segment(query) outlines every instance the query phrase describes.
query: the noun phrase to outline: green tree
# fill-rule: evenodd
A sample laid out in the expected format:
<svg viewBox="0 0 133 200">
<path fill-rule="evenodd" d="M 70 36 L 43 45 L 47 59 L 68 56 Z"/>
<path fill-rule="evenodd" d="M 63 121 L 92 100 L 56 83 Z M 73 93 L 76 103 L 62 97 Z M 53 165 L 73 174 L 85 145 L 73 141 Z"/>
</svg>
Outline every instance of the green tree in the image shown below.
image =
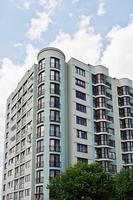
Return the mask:
<svg viewBox="0 0 133 200">
<path fill-rule="evenodd" d="M 133 169 L 123 169 L 114 177 L 113 182 L 113 195 L 112 199 L 117 200 L 133 200 Z"/>
<path fill-rule="evenodd" d="M 56 200 L 101 200 L 105 199 L 108 200 L 109 198 L 109 188 L 111 188 L 111 179 L 109 174 L 104 171 L 102 167 L 98 164 L 94 163 L 89 165 L 85 163 L 80 163 L 80 162 L 75 165 L 70 167 L 63 173 L 59 176 L 51 180 L 49 185 L 48 188 L 50 189 L 51 199 Z"/>
</svg>

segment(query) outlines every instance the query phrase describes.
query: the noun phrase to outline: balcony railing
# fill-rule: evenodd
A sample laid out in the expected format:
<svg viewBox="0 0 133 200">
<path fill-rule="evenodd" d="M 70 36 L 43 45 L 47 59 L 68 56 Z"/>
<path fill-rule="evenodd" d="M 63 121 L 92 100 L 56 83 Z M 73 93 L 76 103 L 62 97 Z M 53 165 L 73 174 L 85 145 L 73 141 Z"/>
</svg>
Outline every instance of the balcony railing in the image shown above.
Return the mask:
<svg viewBox="0 0 133 200">
<path fill-rule="evenodd" d="M 36 193 L 35 196 L 35 200 L 43 200 L 44 195 L 42 194 L 44 193 Z"/>
</svg>

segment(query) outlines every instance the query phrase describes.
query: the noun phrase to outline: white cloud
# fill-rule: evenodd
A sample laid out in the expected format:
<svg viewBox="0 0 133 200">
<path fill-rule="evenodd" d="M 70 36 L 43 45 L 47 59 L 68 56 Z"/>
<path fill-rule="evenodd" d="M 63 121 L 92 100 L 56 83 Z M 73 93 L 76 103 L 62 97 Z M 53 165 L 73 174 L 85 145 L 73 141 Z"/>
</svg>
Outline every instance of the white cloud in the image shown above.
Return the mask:
<svg viewBox="0 0 133 200">
<path fill-rule="evenodd" d="M 109 44 L 103 53 L 103 56 L 101 60 L 102 64 L 110 68 L 110 74 L 116 77 L 128 77 L 131 79 L 133 79 L 133 37 L 133 21 L 130 21 L 130 22 L 127 26 L 123 27 L 117 26 L 113 27 L 111 31 L 108 33 L 107 37 L 110 43 Z"/>
<path fill-rule="evenodd" d="M 100 16 L 102 16 L 106 14 L 106 10 L 105 9 L 106 1 L 108 0 L 100 0 L 97 11 L 97 15 Z"/>
<path fill-rule="evenodd" d="M 31 40 L 40 39 L 43 33 L 47 31 L 49 24 L 49 23 L 53 22 L 52 21 L 50 17 L 50 14 L 45 12 L 38 12 L 36 15 L 36 17 L 31 19 L 30 26 L 30 27 L 27 34 L 28 34 L 28 38 Z"/>
<path fill-rule="evenodd" d="M 67 60 L 71 58 L 72 57 L 74 57 L 84 62 L 93 64 L 97 64 L 99 60 L 102 46 L 101 41 L 102 39 L 100 35 L 95 33 L 95 31 L 90 25 L 91 16 L 81 16 L 79 22 L 79 27 L 78 31 L 71 35 L 67 33 L 60 31 L 58 35 L 55 40 L 51 44 L 50 42 L 50 46 L 53 46 L 59 48 L 65 53 Z"/>
<path fill-rule="evenodd" d="M 34 0 L 11 0 L 9 1 L 13 2 L 18 9 L 22 9 L 29 10 L 31 5 L 32 5 L 32 4 Z"/>
<path fill-rule="evenodd" d="M 62 0 L 38 0 L 38 3 L 48 9 L 54 9 L 58 4 L 59 6 Z"/>
<path fill-rule="evenodd" d="M 42 4 L 43 11 L 39 12 L 36 12 L 35 17 L 31 18 L 28 31 L 27 34 L 28 38 L 31 40 L 37 40 L 41 38 L 43 33 L 47 31 L 48 29 L 49 24 L 52 23 L 51 15 L 53 14 L 54 10 L 57 6 L 58 4 L 59 6 L 62 0 L 39 0 L 37 1 L 41 6 Z"/>
<path fill-rule="evenodd" d="M 19 48 L 23 46 L 23 44 L 18 42 L 19 43 L 14 43 L 13 47 L 14 45 L 14 48 Z"/>
</svg>

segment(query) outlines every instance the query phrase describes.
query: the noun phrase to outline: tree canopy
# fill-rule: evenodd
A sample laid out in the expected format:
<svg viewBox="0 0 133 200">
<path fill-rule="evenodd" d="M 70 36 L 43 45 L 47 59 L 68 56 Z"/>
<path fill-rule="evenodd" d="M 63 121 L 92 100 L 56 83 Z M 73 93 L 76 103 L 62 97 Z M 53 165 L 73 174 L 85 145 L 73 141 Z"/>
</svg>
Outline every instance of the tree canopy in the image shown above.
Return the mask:
<svg viewBox="0 0 133 200">
<path fill-rule="evenodd" d="M 111 186 L 111 182 L 110 175 L 104 171 L 102 167 L 99 164 L 95 163 L 89 165 L 85 163 L 80 163 L 80 162 L 75 165 L 70 167 L 63 173 L 59 176 L 51 180 L 49 185 L 48 187 L 50 190 L 51 198 L 49 199 L 60 200 L 101 200 L 105 199 L 108 200 Z"/>
<path fill-rule="evenodd" d="M 113 180 L 113 195 L 112 199 L 117 200 L 133 200 L 133 169 L 123 169 L 117 174 L 116 175 Z"/>
</svg>

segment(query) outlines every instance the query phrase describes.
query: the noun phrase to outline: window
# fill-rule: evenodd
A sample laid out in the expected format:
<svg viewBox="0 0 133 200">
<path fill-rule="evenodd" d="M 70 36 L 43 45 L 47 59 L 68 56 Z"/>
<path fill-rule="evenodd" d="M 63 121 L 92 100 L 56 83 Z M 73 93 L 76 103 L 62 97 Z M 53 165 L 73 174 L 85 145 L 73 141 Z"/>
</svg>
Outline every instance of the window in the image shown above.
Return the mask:
<svg viewBox="0 0 133 200">
<path fill-rule="evenodd" d="M 54 154 L 50 154 L 50 167 L 60 167 L 60 155 Z"/>
<path fill-rule="evenodd" d="M 76 123 L 80 125 L 87 126 L 87 119 L 82 117 L 76 116 Z"/>
<path fill-rule="evenodd" d="M 41 85 L 38 87 L 38 97 L 42 95 L 44 95 L 45 91 L 44 88 L 45 90 L 44 85 L 45 84 Z"/>
<path fill-rule="evenodd" d="M 83 139 L 87 139 L 87 132 L 82 130 L 77 130 L 77 137 Z"/>
<path fill-rule="evenodd" d="M 93 83 L 97 84 L 98 83 L 105 83 L 105 78 L 107 77 L 103 74 L 97 74 L 92 76 Z"/>
<path fill-rule="evenodd" d="M 45 78 L 45 72 L 44 71 L 40 73 L 39 72 L 38 79 L 38 83 L 44 82 Z"/>
<path fill-rule="evenodd" d="M 44 152 L 44 141 L 43 140 L 39 140 L 38 142 L 37 140 L 37 153 Z"/>
<path fill-rule="evenodd" d="M 50 97 L 50 107 L 59 108 L 60 106 L 60 101 L 59 97 L 51 96 Z"/>
<path fill-rule="evenodd" d="M 76 110 L 78 110 L 78 111 L 86 113 L 86 106 L 82 105 L 83 104 L 76 103 Z"/>
<path fill-rule="evenodd" d="M 50 67 L 53 68 L 60 69 L 60 60 L 58 58 L 52 57 L 50 59 Z"/>
<path fill-rule="evenodd" d="M 20 166 L 20 176 L 24 175 L 25 165 L 24 164 Z"/>
<path fill-rule="evenodd" d="M 87 153 L 88 152 L 87 145 L 82 144 L 78 143 L 77 144 L 77 151 L 80 152 Z"/>
<path fill-rule="evenodd" d="M 36 183 L 43 183 L 44 179 L 44 171 L 42 170 L 40 170 L 36 172 Z"/>
<path fill-rule="evenodd" d="M 38 156 L 37 155 L 37 160 L 36 167 L 39 168 L 43 168 L 44 164 L 44 155 L 42 154 Z"/>
<path fill-rule="evenodd" d="M 107 119 L 107 114 L 106 110 L 102 109 L 98 109 L 100 110 L 96 110 L 94 113 L 94 118 L 98 120 L 101 119 Z"/>
<path fill-rule="evenodd" d="M 94 101 L 94 106 L 97 107 L 106 107 L 106 101 L 105 97 L 98 97 L 100 98 L 95 98 Z"/>
<path fill-rule="evenodd" d="M 53 94 L 60 94 L 60 88 L 59 84 L 55 83 L 50 83 L 50 93 Z"/>
<path fill-rule="evenodd" d="M 43 198 L 43 186 L 37 186 L 36 189 L 36 199 L 38 199 L 42 200 Z"/>
<path fill-rule="evenodd" d="M 105 122 L 97 122 L 96 125 L 96 132 L 107 132 L 107 123 Z"/>
<path fill-rule="evenodd" d="M 50 139 L 50 151 L 60 152 L 60 140 L 56 139 Z"/>
<path fill-rule="evenodd" d="M 88 159 L 78 157 L 77 160 L 78 162 L 87 163 L 88 163 Z"/>
<path fill-rule="evenodd" d="M 50 170 L 50 178 L 53 178 L 60 175 L 60 170 L 52 170 L 54 169 Z"/>
<path fill-rule="evenodd" d="M 44 111 L 40 112 L 39 111 L 37 118 L 37 123 L 43 123 L 44 121 Z"/>
<path fill-rule="evenodd" d="M 37 138 L 43 137 L 44 135 L 44 125 L 40 125 L 42 126 L 37 127 Z"/>
<path fill-rule="evenodd" d="M 20 189 L 24 188 L 24 177 L 22 179 L 21 177 L 19 183 L 19 187 Z"/>
<path fill-rule="evenodd" d="M 25 192 L 25 196 L 30 196 L 30 189 L 26 189 Z"/>
<path fill-rule="evenodd" d="M 60 137 L 60 126 L 59 125 L 51 124 L 50 125 L 50 136 Z"/>
<path fill-rule="evenodd" d="M 85 77 L 85 70 L 82 69 L 76 66 L 75 67 L 75 71 L 77 74 Z"/>
<path fill-rule="evenodd" d="M 45 59 L 43 59 L 39 62 L 39 66 L 38 69 L 39 71 L 45 68 Z"/>
<path fill-rule="evenodd" d="M 76 90 L 76 97 L 83 100 L 86 100 L 86 94 L 82 92 Z"/>
<path fill-rule="evenodd" d="M 50 73 L 50 80 L 56 81 L 60 81 L 60 72 L 59 71 L 51 70 Z"/>
<path fill-rule="evenodd" d="M 50 110 L 50 121 L 59 122 L 60 122 L 60 112 L 55 110 Z"/>
<path fill-rule="evenodd" d="M 25 176 L 25 182 L 29 182 L 30 180 L 30 175 L 31 174 Z"/>
<path fill-rule="evenodd" d="M 38 102 L 38 110 L 41 109 L 45 108 L 44 107 L 44 97 L 43 97 L 39 99 Z"/>
<path fill-rule="evenodd" d="M 79 79 L 76 78 L 75 80 L 75 84 L 83 88 L 85 88 L 85 81 L 83 81 Z"/>
<path fill-rule="evenodd" d="M 93 94 L 96 95 L 106 95 L 106 87 L 103 85 L 99 85 L 94 87 L 93 88 Z"/>
</svg>

